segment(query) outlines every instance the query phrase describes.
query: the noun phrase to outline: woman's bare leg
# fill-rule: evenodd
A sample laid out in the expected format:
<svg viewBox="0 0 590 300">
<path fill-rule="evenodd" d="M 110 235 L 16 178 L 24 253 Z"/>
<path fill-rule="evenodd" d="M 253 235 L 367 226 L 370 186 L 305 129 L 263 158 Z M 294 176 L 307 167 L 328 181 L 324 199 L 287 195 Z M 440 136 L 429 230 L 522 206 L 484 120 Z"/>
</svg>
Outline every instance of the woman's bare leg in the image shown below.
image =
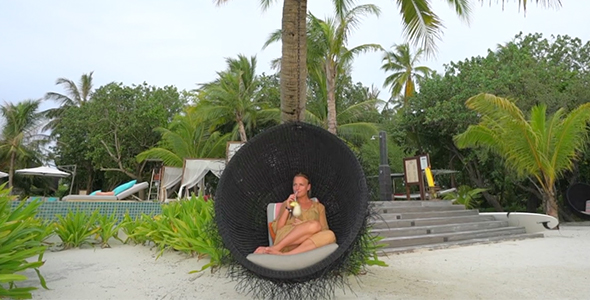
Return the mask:
<svg viewBox="0 0 590 300">
<path fill-rule="evenodd" d="M 320 231 L 321 231 L 321 224 L 317 221 L 309 221 L 296 226 L 295 226 L 291 232 L 282 240 L 278 243 L 268 248 L 266 253 L 273 254 L 278 254 L 284 247 L 295 245 L 299 245 L 306 241 L 310 237 Z"/>
<path fill-rule="evenodd" d="M 299 245 L 299 246 L 292 250 L 281 254 L 285 255 L 289 255 L 296 254 L 312 250 L 316 248 L 316 246 L 314 242 L 310 239 L 306 239 L 306 240 Z"/>
</svg>

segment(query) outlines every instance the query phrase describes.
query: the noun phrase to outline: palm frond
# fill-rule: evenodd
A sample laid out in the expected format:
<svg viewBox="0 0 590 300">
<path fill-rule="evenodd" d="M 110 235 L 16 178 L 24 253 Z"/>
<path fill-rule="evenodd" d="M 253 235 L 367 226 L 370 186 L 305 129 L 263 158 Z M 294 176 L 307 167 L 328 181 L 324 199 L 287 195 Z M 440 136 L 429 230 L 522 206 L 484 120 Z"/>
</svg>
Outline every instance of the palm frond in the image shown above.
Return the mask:
<svg viewBox="0 0 590 300">
<path fill-rule="evenodd" d="M 280 29 L 278 29 L 276 30 L 270 34 L 263 46 L 262 49 L 265 49 L 272 44 L 277 43 L 275 42 L 280 42 L 282 38 L 282 30 Z"/>
</svg>

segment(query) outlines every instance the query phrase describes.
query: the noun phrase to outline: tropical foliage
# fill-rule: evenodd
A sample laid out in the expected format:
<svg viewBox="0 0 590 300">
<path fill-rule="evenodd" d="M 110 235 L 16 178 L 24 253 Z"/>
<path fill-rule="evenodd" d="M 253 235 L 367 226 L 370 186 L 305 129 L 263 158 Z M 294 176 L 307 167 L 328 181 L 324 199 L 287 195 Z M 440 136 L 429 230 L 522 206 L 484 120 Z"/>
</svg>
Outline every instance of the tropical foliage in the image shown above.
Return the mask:
<svg viewBox="0 0 590 300">
<path fill-rule="evenodd" d="M 193 195 L 192 197 L 177 202 L 173 202 L 162 207 L 162 214 L 154 216 L 142 215 L 139 225 L 130 236 L 132 239 L 149 241 L 155 244 L 160 251 L 158 256 L 162 255 L 166 249 L 172 249 L 183 252 L 192 256 L 208 257 L 211 261 L 202 267 L 201 271 L 211 267 L 213 271 L 222 264 L 223 260 L 228 254 L 228 250 L 223 247 L 214 219 L 213 199 L 205 200 L 202 195 L 198 196 Z"/>
<path fill-rule="evenodd" d="M 43 119 L 42 113 L 38 112 L 41 100 L 26 100 L 16 104 L 10 103 L 6 103 L 0 107 L 0 112 L 3 118 L 4 127 L 2 128 L 0 142 L 0 156 L 8 162 L 9 176 L 8 187 L 12 187 L 15 168 L 18 166 L 25 167 L 27 162 L 40 159 L 41 148 L 47 141 L 46 135 L 41 134 L 40 128 Z"/>
<path fill-rule="evenodd" d="M 466 131 L 458 135 L 455 140 L 460 148 L 469 147 L 483 147 L 502 157 L 505 161 L 505 166 L 511 170 L 515 171 L 518 177 L 529 177 L 533 179 L 539 191 L 542 195 L 546 213 L 558 218 L 558 207 L 556 199 L 555 183 L 559 176 L 573 167 L 573 161 L 583 149 L 587 142 L 587 126 L 590 119 L 590 103 L 584 104 L 567 114 L 564 109 L 560 109 L 548 117 L 546 104 L 541 104 L 533 107 L 528 119 L 514 103 L 506 99 L 487 94 L 481 94 L 467 100 L 466 104 L 468 108 L 474 110 L 482 117 L 479 124 L 469 126 Z"/>
<path fill-rule="evenodd" d="M 444 74 L 436 74 L 423 80 L 419 90 L 408 104 L 408 108 L 393 115 L 384 125 L 395 141 L 411 154 L 428 152 L 433 168 L 453 169 L 462 171 L 456 178 L 455 184 L 487 189 L 482 194 L 485 200 L 481 208 L 501 211 L 508 208 L 536 212 L 542 196 L 530 180 L 517 178 L 515 173 L 505 168 L 499 156 L 490 154 L 488 150 L 476 148 L 459 149 L 453 140 L 454 136 L 465 131 L 469 125 L 477 124 L 479 120 L 476 112 L 467 108 L 464 101 L 479 93 L 487 93 L 515 100 L 514 104 L 522 111 L 529 111 L 536 105 L 542 103 L 547 104 L 547 111 L 550 115 L 563 106 L 568 112 L 590 100 L 590 92 L 587 88 L 590 77 L 590 42 L 583 43 L 580 39 L 564 36 L 545 38 L 540 34 L 517 34 L 513 40 L 482 56 L 473 57 L 446 65 Z M 589 156 L 585 150 L 570 172 L 564 173 L 563 179 L 556 182 L 558 191 L 562 196 L 570 183 L 590 180 Z"/>
<path fill-rule="evenodd" d="M 109 215 L 105 214 L 98 214 L 96 218 L 97 229 L 95 230 L 97 231 L 96 235 L 99 237 L 101 246 L 103 248 L 110 248 L 109 239 L 113 238 L 122 242 L 123 242 L 118 236 L 119 231 L 121 223 L 117 219 L 115 213 Z"/>
<path fill-rule="evenodd" d="M 393 74 L 388 75 L 384 82 L 384 87 L 389 86 L 391 93 L 391 99 L 394 99 L 401 94 L 404 106 L 407 102 L 409 98 L 413 96 L 416 90 L 417 84 L 421 82 L 422 79 L 432 73 L 431 69 L 425 66 L 416 66 L 420 61 L 424 53 L 424 49 L 419 49 L 416 53 L 412 55 L 409 44 L 394 45 L 394 50 L 385 52 L 382 60 L 383 62 L 381 69 L 387 72 L 393 72 Z"/>
<path fill-rule="evenodd" d="M 96 221 L 99 216 L 97 211 L 90 213 L 83 211 L 69 211 L 65 216 L 59 215 L 56 216 L 58 221 L 54 223 L 54 232 L 61 240 L 65 249 L 74 248 L 89 244 L 91 243 L 91 236 L 98 233 L 101 229 L 96 226 Z"/>
<path fill-rule="evenodd" d="M 307 13 L 307 0 L 284 0 L 283 5 L 282 28 L 282 53 L 280 75 L 281 73 L 281 121 L 304 120 L 306 104 L 306 87 L 307 69 L 303 63 L 307 61 L 306 17 Z M 441 20 L 432 10 L 429 0 L 401 0 L 396 2 L 400 9 L 404 34 L 412 42 L 421 44 L 423 49 L 431 54 L 435 52 L 435 40 L 441 36 L 443 26 Z M 470 11 L 469 0 L 446 0 L 460 17 L 467 19 Z M 351 0 L 333 0 L 334 5 L 337 16 L 343 16 L 353 5 L 355 1 Z M 261 6 L 265 9 L 275 1 L 269 0 L 261 0 Z M 229 0 L 215 0 L 217 4 L 225 3 Z"/>
<path fill-rule="evenodd" d="M 62 116 L 67 109 L 73 106 L 80 107 L 91 100 L 93 92 L 93 72 L 82 75 L 78 85 L 70 79 L 64 78 L 58 78 L 55 84 L 63 87 L 66 92 L 63 94 L 56 92 L 47 92 L 44 98 L 53 100 L 59 103 L 59 107 L 49 109 L 44 112 L 46 116 L 50 120 L 44 129 L 48 130 L 55 129 L 61 120 Z"/>
<path fill-rule="evenodd" d="M 147 159 L 160 159 L 165 166 L 182 167 L 185 158 L 221 158 L 225 156 L 226 143 L 230 138 L 230 133 L 222 135 L 219 131 L 210 132 L 209 122 L 203 122 L 198 110 L 193 107 L 187 107 L 183 114 L 176 115 L 167 128 L 159 127 L 155 129 L 162 137 L 157 147 L 149 149 L 137 155 L 137 160 L 141 162 Z"/>
<path fill-rule="evenodd" d="M 247 130 L 251 130 L 255 127 L 262 112 L 266 105 L 261 99 L 256 97 L 256 93 L 259 87 L 259 80 L 256 71 L 256 57 L 248 58 L 240 54 L 237 59 L 227 58 L 226 62 L 228 66 L 226 70 L 217 73 L 218 77 L 215 81 L 201 85 L 199 92 L 202 94 L 201 99 L 197 105 L 200 114 L 204 117 L 204 121 L 214 122 L 214 125 L 220 126 L 230 122 L 235 124 L 234 132 L 238 132 L 241 142 L 247 142 Z"/>
<path fill-rule="evenodd" d="M 160 127 L 167 127 L 169 122 L 181 111 L 186 100 L 181 95 L 175 87 L 170 86 L 159 88 L 146 84 L 127 86 L 115 83 L 111 83 L 97 89 L 94 93 L 92 99 L 81 107 L 73 106 L 65 111 L 61 122 L 54 131 L 58 136 L 55 148 L 56 156 L 55 160 L 57 165 L 68 165 L 75 164 L 79 166 L 80 173 L 78 178 L 86 178 L 78 181 L 88 190 L 101 189 L 108 190 L 119 183 L 133 179 L 141 179 L 144 175 L 145 162 L 140 163 L 135 159 L 138 154 L 157 145 L 161 138 L 161 134 L 153 129 Z M 94 182 L 99 175 L 103 179 L 99 186 L 95 186 Z"/>
<path fill-rule="evenodd" d="M 476 188 L 474 189 L 466 185 L 463 185 L 458 187 L 456 191 L 445 195 L 443 198 L 445 200 L 452 200 L 456 204 L 460 204 L 464 206 L 469 209 L 475 209 L 479 207 L 480 203 L 481 193 L 486 189 Z"/>
<path fill-rule="evenodd" d="M 35 287 L 18 287 L 17 283 L 28 279 L 29 278 L 21 273 L 28 269 L 32 269 L 36 272 L 41 284 L 43 288 L 47 288 L 45 280 L 38 269 L 44 264 L 43 255 L 46 249 L 42 242 L 47 237 L 47 231 L 43 229 L 44 224 L 39 220 L 35 218 L 40 202 L 22 203 L 14 209 L 10 209 L 13 198 L 10 194 L 10 189 L 5 189 L 3 184 L 0 189 L 0 298 L 23 299 L 32 299 L 31 291 L 35 290 Z"/>
<path fill-rule="evenodd" d="M 324 20 L 320 19 L 309 13 L 307 29 L 307 67 L 310 78 L 320 84 L 325 92 L 327 104 L 327 130 L 336 135 L 338 121 L 336 107 L 336 101 L 337 78 L 349 73 L 352 61 L 355 56 L 364 52 L 382 50 L 381 46 L 377 44 L 364 44 L 348 49 L 347 44 L 351 31 L 359 25 L 361 18 L 367 15 L 374 15 L 379 16 L 381 10 L 375 5 L 366 4 L 345 10 L 335 17 Z M 282 38 L 282 31 L 278 30 L 270 35 L 265 47 Z"/>
</svg>

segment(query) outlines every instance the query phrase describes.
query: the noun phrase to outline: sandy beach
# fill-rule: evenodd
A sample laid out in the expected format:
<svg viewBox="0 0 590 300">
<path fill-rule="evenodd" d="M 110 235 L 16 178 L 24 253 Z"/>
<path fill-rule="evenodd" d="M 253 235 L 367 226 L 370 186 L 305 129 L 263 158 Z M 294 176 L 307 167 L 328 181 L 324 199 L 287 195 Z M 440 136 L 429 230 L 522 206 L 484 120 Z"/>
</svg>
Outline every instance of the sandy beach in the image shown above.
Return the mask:
<svg viewBox="0 0 590 300">
<path fill-rule="evenodd" d="M 590 299 L 590 226 L 562 226 L 560 231 L 545 231 L 545 238 L 476 245 L 446 249 L 382 256 L 388 267 L 370 267 L 368 275 L 350 278 L 351 290 L 338 290 L 334 299 L 569 299 Z M 72 249 L 56 252 L 47 251 L 44 258 L 46 262 L 41 271 L 50 290 L 42 289 L 34 272 L 26 272 L 30 280 L 18 286 L 32 285 L 40 288 L 33 293 L 33 299 L 193 299 L 252 299 L 248 296 L 237 293 L 234 289 L 235 284 L 225 277 L 223 270 L 213 275 L 209 270 L 189 275 L 190 271 L 200 269 L 207 261 L 188 257 L 179 253 L 167 252 L 156 261 L 156 251 L 144 246 L 132 246 L 114 242 L 111 249 L 90 248 Z"/>
</svg>

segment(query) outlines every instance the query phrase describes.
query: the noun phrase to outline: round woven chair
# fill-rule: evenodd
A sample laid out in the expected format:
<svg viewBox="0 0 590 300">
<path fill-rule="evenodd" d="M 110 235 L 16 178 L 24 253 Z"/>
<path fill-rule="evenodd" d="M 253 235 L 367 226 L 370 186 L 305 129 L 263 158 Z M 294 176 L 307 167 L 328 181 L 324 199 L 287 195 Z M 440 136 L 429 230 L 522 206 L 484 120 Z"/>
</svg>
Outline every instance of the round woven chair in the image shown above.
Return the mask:
<svg viewBox="0 0 590 300">
<path fill-rule="evenodd" d="M 368 212 L 368 190 L 361 166 L 354 154 L 342 140 L 322 128 L 305 123 L 294 122 L 272 127 L 257 135 L 242 146 L 227 165 L 221 176 L 215 197 L 215 206 L 216 220 L 221 238 L 236 262 L 259 278 L 282 283 L 298 283 L 318 279 L 344 263 L 352 251 L 352 247 L 360 236 L 365 225 Z M 268 227 L 266 209 L 268 204 L 284 201 L 292 191 L 292 182 L 294 175 L 302 171 L 310 177 L 311 187 L 311 196 L 317 197 L 326 209 L 327 220 L 330 228 L 336 235 L 338 247 L 333 253 L 314 265 L 299 270 L 283 271 L 270 270 L 249 261 L 246 257 L 258 247 L 268 245 Z"/>
<path fill-rule="evenodd" d="M 566 194 L 567 201 L 575 213 L 579 216 L 586 219 L 590 219 L 590 212 L 586 212 L 586 201 L 590 200 L 590 185 L 583 183 L 576 183 L 569 187 Z"/>
</svg>

